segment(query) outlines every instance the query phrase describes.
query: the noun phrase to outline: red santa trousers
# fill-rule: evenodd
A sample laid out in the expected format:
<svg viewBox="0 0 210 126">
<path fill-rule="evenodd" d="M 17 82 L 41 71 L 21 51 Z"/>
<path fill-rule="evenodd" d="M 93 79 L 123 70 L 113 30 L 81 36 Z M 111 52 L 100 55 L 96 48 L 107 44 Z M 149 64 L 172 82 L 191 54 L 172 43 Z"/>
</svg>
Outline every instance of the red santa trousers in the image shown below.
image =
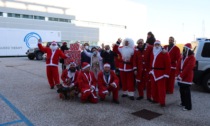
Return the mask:
<svg viewBox="0 0 210 126">
<path fill-rule="evenodd" d="M 46 70 L 48 81 L 50 86 L 53 87 L 55 85 L 60 84 L 60 82 L 58 68 L 57 66 L 48 66 L 47 65 Z"/>
<path fill-rule="evenodd" d="M 174 90 L 175 77 L 176 71 L 175 69 L 171 69 L 169 78 L 166 79 L 166 92 L 172 94 L 173 94 Z"/>
<path fill-rule="evenodd" d="M 81 99 L 80 97 L 81 101 L 82 103 L 83 101 L 83 103 L 87 101 L 90 101 L 92 103 L 97 103 L 98 101 L 97 96 L 96 98 L 96 93 L 95 92 L 87 91 L 86 92 L 81 94 Z"/>
<path fill-rule="evenodd" d="M 141 78 L 140 82 L 137 82 L 138 86 L 138 90 L 139 96 L 143 96 L 142 97 L 144 96 L 144 92 L 143 92 L 145 88 L 145 86 L 147 86 L 148 81 L 149 77 L 148 72 L 144 71 L 142 74 L 143 77 Z"/>
<path fill-rule="evenodd" d="M 166 92 L 165 85 L 165 80 L 167 79 L 163 78 L 162 79 L 155 81 L 153 76 L 151 79 L 152 96 L 152 97 L 155 102 L 159 102 L 161 105 L 165 105 L 165 100 L 166 94 L 165 90 Z"/>
<path fill-rule="evenodd" d="M 118 100 L 118 88 L 115 88 L 111 86 L 107 89 L 109 92 L 112 92 L 113 98 L 113 100 Z M 99 91 L 98 96 L 99 94 L 100 98 L 104 100 L 106 96 L 105 92 L 104 94 L 103 91 Z"/>
<path fill-rule="evenodd" d="M 120 71 L 120 78 L 122 85 L 123 94 L 128 94 L 128 96 L 134 96 L 134 75 L 133 71 L 125 71 L 127 72 L 123 71 Z M 125 93 L 126 92 L 128 93 Z"/>
</svg>

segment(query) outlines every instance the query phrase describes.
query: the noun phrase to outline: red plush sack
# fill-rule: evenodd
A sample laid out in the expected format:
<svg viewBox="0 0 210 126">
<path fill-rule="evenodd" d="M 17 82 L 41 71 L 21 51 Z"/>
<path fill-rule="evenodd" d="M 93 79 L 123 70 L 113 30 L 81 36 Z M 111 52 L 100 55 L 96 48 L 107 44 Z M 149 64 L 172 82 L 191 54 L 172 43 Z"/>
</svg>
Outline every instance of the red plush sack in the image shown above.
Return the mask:
<svg viewBox="0 0 210 126">
<path fill-rule="evenodd" d="M 64 60 L 65 65 L 68 65 L 72 59 L 77 65 L 78 66 L 79 66 L 81 62 L 81 57 L 80 44 L 78 43 L 73 43 L 75 44 L 70 44 L 70 49 L 69 50 L 65 50 L 65 52 L 64 53 L 69 55 L 70 57 Z"/>
<path fill-rule="evenodd" d="M 80 48 L 80 44 L 78 43 L 73 43 L 75 44 L 70 44 L 70 50 L 73 51 L 78 51 Z"/>
</svg>

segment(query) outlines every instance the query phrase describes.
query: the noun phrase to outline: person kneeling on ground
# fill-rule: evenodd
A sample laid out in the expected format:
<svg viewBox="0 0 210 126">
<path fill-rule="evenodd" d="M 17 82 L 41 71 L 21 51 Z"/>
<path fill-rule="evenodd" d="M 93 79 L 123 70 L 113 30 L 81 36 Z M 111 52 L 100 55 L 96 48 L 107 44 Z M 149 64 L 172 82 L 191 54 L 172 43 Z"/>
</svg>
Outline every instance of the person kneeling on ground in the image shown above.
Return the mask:
<svg viewBox="0 0 210 126">
<path fill-rule="evenodd" d="M 119 80 L 115 73 L 111 70 L 110 69 L 110 64 L 106 63 L 105 65 L 104 63 L 104 71 L 99 73 L 98 76 L 98 80 L 99 94 L 100 98 L 102 101 L 105 100 L 106 95 L 110 94 L 112 91 L 113 97 L 113 102 L 117 104 L 119 104 L 118 97 L 118 90 Z"/>
<path fill-rule="evenodd" d="M 76 66 L 75 62 L 71 61 L 69 65 L 68 64 L 67 69 L 65 69 L 62 73 L 61 78 L 63 82 L 63 84 L 59 86 L 61 86 L 57 91 L 58 92 L 61 99 L 71 99 L 75 97 L 78 93 L 78 85 L 76 79 L 77 81 L 78 73 L 80 72 L 76 71 Z"/>
<path fill-rule="evenodd" d="M 80 96 L 81 102 L 85 103 L 83 102 L 90 101 L 92 103 L 97 103 L 98 101 L 98 97 L 97 99 L 95 88 L 96 90 L 96 82 L 97 82 L 93 72 L 90 71 L 90 64 L 86 63 L 88 62 L 83 62 L 82 65 L 82 70 L 79 74 L 77 79 L 79 87 L 80 92 L 81 94 L 81 98 Z"/>
</svg>

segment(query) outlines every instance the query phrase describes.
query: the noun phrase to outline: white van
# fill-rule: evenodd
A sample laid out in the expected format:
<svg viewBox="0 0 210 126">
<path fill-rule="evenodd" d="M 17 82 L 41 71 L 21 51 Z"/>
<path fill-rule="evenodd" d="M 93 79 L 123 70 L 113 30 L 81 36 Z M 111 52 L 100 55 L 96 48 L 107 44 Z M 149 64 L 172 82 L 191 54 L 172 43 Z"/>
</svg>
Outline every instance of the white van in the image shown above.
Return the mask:
<svg viewBox="0 0 210 126">
<path fill-rule="evenodd" d="M 194 46 L 194 50 L 196 61 L 196 66 L 194 70 L 194 80 L 193 80 L 195 84 L 198 84 L 203 86 L 206 91 L 210 92 L 210 39 L 202 38 L 198 38 L 197 41 L 193 42 L 192 41 L 193 48 Z"/>
</svg>

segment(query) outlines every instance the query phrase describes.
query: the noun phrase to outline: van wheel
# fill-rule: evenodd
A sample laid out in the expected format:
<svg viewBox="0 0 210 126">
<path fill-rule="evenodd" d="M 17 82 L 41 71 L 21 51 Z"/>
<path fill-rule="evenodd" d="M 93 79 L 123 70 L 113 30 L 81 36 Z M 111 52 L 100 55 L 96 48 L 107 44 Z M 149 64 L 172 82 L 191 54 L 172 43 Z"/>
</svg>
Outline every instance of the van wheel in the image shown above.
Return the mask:
<svg viewBox="0 0 210 126">
<path fill-rule="evenodd" d="M 33 54 L 29 54 L 28 57 L 28 59 L 33 60 L 34 60 L 35 56 Z"/>
<path fill-rule="evenodd" d="M 204 88 L 207 92 L 210 92 L 210 72 L 209 74 L 205 75 L 203 79 L 202 84 Z"/>
<path fill-rule="evenodd" d="M 42 60 L 43 59 L 42 55 L 43 57 L 43 53 L 41 52 L 37 52 L 36 55 L 36 59 L 38 60 Z"/>
</svg>

